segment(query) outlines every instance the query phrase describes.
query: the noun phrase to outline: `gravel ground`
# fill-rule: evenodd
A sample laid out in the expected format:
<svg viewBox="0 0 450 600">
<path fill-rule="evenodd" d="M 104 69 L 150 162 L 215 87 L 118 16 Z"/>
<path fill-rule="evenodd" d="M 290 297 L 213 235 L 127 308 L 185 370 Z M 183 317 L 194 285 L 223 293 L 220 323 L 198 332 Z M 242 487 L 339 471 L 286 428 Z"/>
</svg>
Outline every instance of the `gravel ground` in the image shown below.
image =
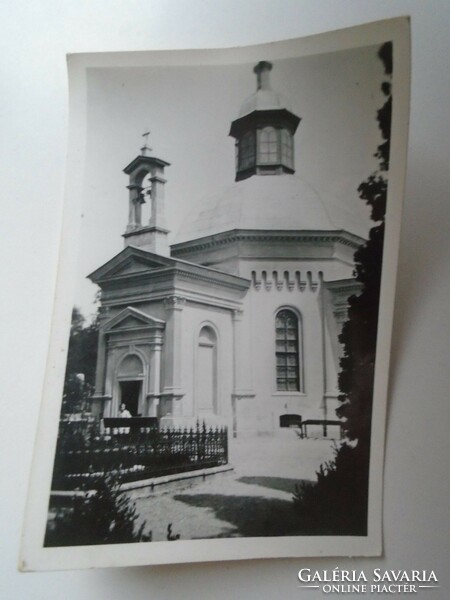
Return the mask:
<svg viewBox="0 0 450 600">
<path fill-rule="evenodd" d="M 230 441 L 229 458 L 234 468 L 232 472 L 210 476 L 205 479 L 178 482 L 164 486 L 152 493 L 147 488 L 128 492 L 135 502 L 139 516 L 138 524 L 146 521 L 146 530 L 151 529 L 153 541 L 167 540 L 168 525 L 171 524 L 171 534 L 182 539 L 192 539 L 222 537 L 245 537 L 291 535 L 296 533 L 297 521 L 292 499 L 296 484 L 302 480 L 313 481 L 319 465 L 333 456 L 333 443 L 328 440 L 301 440 L 294 429 L 281 430 L 276 436 L 240 438 Z"/>
</svg>

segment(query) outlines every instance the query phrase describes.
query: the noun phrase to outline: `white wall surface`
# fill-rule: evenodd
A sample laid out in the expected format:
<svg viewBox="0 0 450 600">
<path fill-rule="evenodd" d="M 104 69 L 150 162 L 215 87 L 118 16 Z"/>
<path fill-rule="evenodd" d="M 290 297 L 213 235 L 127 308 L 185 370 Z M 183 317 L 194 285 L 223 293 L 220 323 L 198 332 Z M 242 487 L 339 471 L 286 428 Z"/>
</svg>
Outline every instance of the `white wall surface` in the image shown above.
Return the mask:
<svg viewBox="0 0 450 600">
<path fill-rule="evenodd" d="M 423 592 L 422 598 L 448 598 L 450 593 L 448 503 L 449 400 L 449 330 L 448 301 L 450 291 L 448 234 L 450 230 L 449 167 L 450 146 L 449 2 L 442 0 L 158 0 L 3 0 L 0 6 L 0 62 L 1 68 L 0 127 L 2 292 L 0 296 L 2 335 L 1 512 L 1 572 L 0 597 L 6 600 L 145 599 L 315 598 L 322 594 L 298 589 L 296 575 L 300 567 L 368 569 L 434 569 L 441 582 L 441 589 Z M 62 209 L 67 113 L 67 85 L 65 59 L 66 52 L 135 50 L 240 45 L 296 37 L 405 14 L 412 16 L 412 98 L 409 159 L 400 258 L 388 416 L 384 509 L 385 552 L 380 559 L 331 559 L 285 560 L 54 573 L 20 574 L 16 571 L 21 525 L 43 381 L 55 280 Z"/>
</svg>

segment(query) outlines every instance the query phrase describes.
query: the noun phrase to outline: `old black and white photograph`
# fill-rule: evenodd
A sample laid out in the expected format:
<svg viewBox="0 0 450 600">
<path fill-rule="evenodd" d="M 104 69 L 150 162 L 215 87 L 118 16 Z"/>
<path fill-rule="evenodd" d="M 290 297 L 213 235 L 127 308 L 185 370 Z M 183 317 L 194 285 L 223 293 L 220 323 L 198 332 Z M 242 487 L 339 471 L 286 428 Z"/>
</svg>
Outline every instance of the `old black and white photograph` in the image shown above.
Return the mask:
<svg viewBox="0 0 450 600">
<path fill-rule="evenodd" d="M 355 553 L 380 552 L 382 450 L 392 288 L 381 294 L 387 251 L 395 269 L 401 197 L 390 194 L 392 101 L 397 97 L 392 75 L 397 48 L 393 38 L 297 56 L 289 44 L 203 54 L 163 53 L 151 62 L 100 58 L 84 69 L 82 93 L 76 90 L 80 79 L 72 75 L 72 92 L 82 96 L 81 138 L 75 172 L 83 174 L 69 196 L 77 195 L 72 221 L 71 280 L 59 304 L 63 320 L 64 367 L 50 393 L 57 422 L 52 439 L 46 517 L 40 545 L 47 549 L 103 545 L 160 546 L 179 563 L 184 541 L 223 541 L 256 538 L 253 550 L 238 549 L 235 558 L 307 553 L 300 540 L 313 540 L 311 549 L 333 538 L 335 555 L 341 540 L 355 541 Z M 380 360 L 380 326 L 384 308 L 387 316 Z M 294 550 L 276 549 L 275 541 L 286 538 Z M 392 241 L 384 242 L 392 213 Z M 233 558 L 233 546 L 228 546 L 219 557 Z M 397 143 L 400 166 L 404 149 Z M 393 289 L 395 273 L 387 280 Z M 380 392 L 373 393 L 378 376 Z"/>
</svg>

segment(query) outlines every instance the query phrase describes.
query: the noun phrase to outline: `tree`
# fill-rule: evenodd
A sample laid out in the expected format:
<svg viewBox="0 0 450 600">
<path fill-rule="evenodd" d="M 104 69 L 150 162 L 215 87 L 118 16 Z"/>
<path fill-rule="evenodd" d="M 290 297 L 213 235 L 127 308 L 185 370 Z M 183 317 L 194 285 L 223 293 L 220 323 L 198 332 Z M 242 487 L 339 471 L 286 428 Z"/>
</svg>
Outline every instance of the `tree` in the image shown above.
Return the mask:
<svg viewBox="0 0 450 600">
<path fill-rule="evenodd" d="M 87 325 L 85 319 L 78 308 L 74 307 L 72 313 L 72 317 L 63 394 L 62 413 L 67 414 L 84 411 L 88 397 L 91 395 L 95 382 L 95 372 L 96 364 L 99 322 L 97 313 L 91 323 Z"/>
<path fill-rule="evenodd" d="M 339 383 L 341 405 L 336 412 L 342 420 L 345 433 L 352 444 L 345 443 L 335 451 L 335 459 L 321 466 L 316 485 L 300 484 L 293 498 L 303 522 L 303 533 L 324 535 L 329 534 L 363 535 L 367 534 L 367 518 L 371 428 L 376 345 L 385 223 L 389 160 L 392 103 L 390 79 L 392 72 L 392 43 L 388 42 L 379 49 L 379 56 L 384 66 L 386 78 L 381 87 L 386 99 L 384 105 L 376 112 L 382 140 L 375 155 L 379 161 L 379 169 L 358 187 L 359 196 L 371 207 L 371 218 L 376 223 L 370 231 L 368 241 L 355 252 L 355 277 L 362 285 L 362 293 L 349 299 L 348 319 L 344 324 L 340 338 L 344 351 L 340 364 Z"/>
<path fill-rule="evenodd" d="M 357 440 L 358 449 L 369 455 L 376 344 L 379 306 L 387 192 L 387 173 L 389 166 L 390 135 L 392 103 L 390 81 L 383 81 L 382 90 L 387 98 L 383 106 L 376 115 L 383 140 L 375 156 L 379 159 L 379 169 L 358 187 L 360 197 L 371 207 L 371 218 L 377 223 L 370 231 L 368 240 L 355 254 L 355 279 L 363 285 L 360 295 L 349 298 L 348 320 L 344 324 L 340 339 L 344 349 L 344 354 L 340 364 L 339 384 L 341 405 L 336 412 L 344 421 L 344 427 L 347 437 L 351 440 Z M 390 78 L 392 71 L 392 43 L 388 42 L 381 47 L 379 54 L 384 66 L 386 76 Z"/>
</svg>

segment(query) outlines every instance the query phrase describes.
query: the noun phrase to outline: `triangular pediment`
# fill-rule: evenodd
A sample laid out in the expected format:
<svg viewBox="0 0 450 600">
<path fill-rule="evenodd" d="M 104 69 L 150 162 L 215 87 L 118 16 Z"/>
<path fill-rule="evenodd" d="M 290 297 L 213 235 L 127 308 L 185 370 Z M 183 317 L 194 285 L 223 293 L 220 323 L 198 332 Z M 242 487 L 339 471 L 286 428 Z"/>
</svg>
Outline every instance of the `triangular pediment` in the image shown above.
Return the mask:
<svg viewBox="0 0 450 600">
<path fill-rule="evenodd" d="M 94 283 L 98 283 L 103 280 L 119 278 L 141 274 L 172 267 L 176 263 L 173 259 L 157 255 L 139 248 L 129 246 L 101 267 L 88 276 Z"/>
<path fill-rule="evenodd" d="M 156 329 L 162 329 L 165 325 L 164 321 L 132 307 L 127 307 L 104 324 L 103 329 L 106 331 L 118 331 L 128 329 L 138 329 L 144 327 L 152 327 Z"/>
<path fill-rule="evenodd" d="M 127 260 L 123 261 L 114 268 L 108 272 L 108 277 L 121 276 L 136 274 L 139 274 L 161 268 L 167 266 L 155 261 L 149 260 L 144 260 L 140 258 L 135 256 L 130 256 Z"/>
<path fill-rule="evenodd" d="M 128 316 L 115 325 L 114 329 L 116 330 L 121 329 L 126 329 L 140 327 L 143 325 L 143 321 L 133 316 Z"/>
</svg>

